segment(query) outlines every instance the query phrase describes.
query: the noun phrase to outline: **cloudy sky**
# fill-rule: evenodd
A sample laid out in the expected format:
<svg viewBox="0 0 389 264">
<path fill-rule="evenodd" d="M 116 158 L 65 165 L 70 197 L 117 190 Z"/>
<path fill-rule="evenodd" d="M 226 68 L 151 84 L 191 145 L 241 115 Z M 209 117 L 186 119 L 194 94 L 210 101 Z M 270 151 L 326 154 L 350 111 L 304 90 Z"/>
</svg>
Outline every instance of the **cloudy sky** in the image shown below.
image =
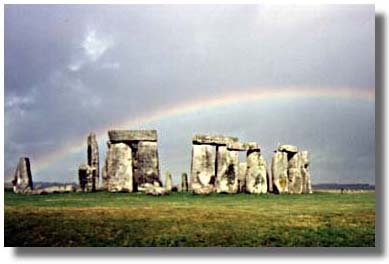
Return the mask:
<svg viewBox="0 0 389 264">
<path fill-rule="evenodd" d="M 262 151 L 269 164 L 273 150 L 281 143 L 290 143 L 310 151 L 313 183 L 335 182 L 340 183 L 374 183 L 375 168 L 374 63 L 374 6 L 152 6 L 43 6 L 7 5 L 5 12 L 5 180 L 11 179 L 19 156 L 30 156 L 34 181 L 77 182 L 77 166 L 86 161 L 86 136 L 91 130 L 98 133 L 102 163 L 105 157 L 106 131 L 111 128 L 133 129 L 140 128 L 158 129 L 161 175 L 168 169 L 173 173 L 174 181 L 178 184 L 179 174 L 190 169 L 191 137 L 192 133 L 223 134 L 237 136 L 243 141 L 257 141 L 262 147 Z"/>
</svg>

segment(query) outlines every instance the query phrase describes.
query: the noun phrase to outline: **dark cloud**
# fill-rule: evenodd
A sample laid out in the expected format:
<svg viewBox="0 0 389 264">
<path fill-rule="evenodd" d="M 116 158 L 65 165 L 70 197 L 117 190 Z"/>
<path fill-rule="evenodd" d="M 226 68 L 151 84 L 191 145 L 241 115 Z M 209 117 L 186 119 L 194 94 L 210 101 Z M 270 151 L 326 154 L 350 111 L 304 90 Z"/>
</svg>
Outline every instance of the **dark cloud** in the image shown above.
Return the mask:
<svg viewBox="0 0 389 264">
<path fill-rule="evenodd" d="M 314 6 L 308 7 L 266 6 L 38 6 L 8 5 L 5 9 L 5 175 L 11 175 L 18 156 L 25 155 L 40 159 L 83 138 L 90 131 L 117 125 L 119 120 L 127 120 L 183 102 L 204 98 L 221 96 L 226 93 L 249 90 L 274 89 L 285 86 L 302 87 L 351 87 L 357 92 L 374 91 L 374 6 Z M 172 168 L 175 173 L 189 167 L 187 159 L 190 152 L 190 136 L 192 132 L 226 133 L 257 141 L 271 149 L 279 142 L 293 142 L 312 151 L 312 155 L 318 162 L 315 169 L 317 180 L 352 181 L 374 181 L 374 105 L 337 102 L 326 108 L 332 102 L 313 100 L 294 102 L 291 110 L 288 102 L 264 103 L 266 110 L 250 111 L 245 104 L 237 109 L 233 107 L 208 115 L 204 113 L 182 117 L 180 129 L 167 121 L 153 124 L 160 132 L 160 152 L 166 161 L 163 166 Z M 70 169 L 81 155 L 76 153 L 62 164 L 55 163 L 42 174 L 41 178 L 74 179 L 74 172 Z"/>
</svg>

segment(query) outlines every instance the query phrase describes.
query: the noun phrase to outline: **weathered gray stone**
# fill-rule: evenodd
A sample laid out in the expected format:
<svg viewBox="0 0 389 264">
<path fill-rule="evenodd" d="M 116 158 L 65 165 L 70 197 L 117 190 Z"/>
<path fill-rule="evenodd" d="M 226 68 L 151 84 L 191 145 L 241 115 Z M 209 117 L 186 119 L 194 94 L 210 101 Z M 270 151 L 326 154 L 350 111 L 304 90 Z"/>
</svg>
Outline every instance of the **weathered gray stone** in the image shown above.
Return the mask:
<svg viewBox="0 0 389 264">
<path fill-rule="evenodd" d="M 219 135 L 201 135 L 195 134 L 194 136 L 193 134 L 192 140 L 193 144 L 199 144 L 214 145 L 219 146 L 217 145 L 224 146 L 230 143 L 237 142 L 238 142 L 238 138 L 234 137 Z"/>
<path fill-rule="evenodd" d="M 267 187 L 268 187 L 267 191 L 270 193 L 273 193 L 273 181 L 271 173 L 269 173 L 268 166 L 266 166 L 267 183 Z"/>
<path fill-rule="evenodd" d="M 168 170 L 166 173 L 165 184 L 165 188 L 167 192 L 171 192 L 172 190 L 172 176 L 170 172 Z"/>
<path fill-rule="evenodd" d="M 227 148 L 228 150 L 239 151 L 258 150 L 260 150 L 260 146 L 255 142 L 242 143 L 240 142 L 235 142 L 227 144 Z"/>
<path fill-rule="evenodd" d="M 217 165 L 216 188 L 216 192 L 221 193 L 236 193 L 238 190 L 238 184 L 239 162 L 239 158 L 238 151 L 229 150 L 224 146 L 219 146 L 216 153 L 217 159 Z"/>
<path fill-rule="evenodd" d="M 144 183 L 138 186 L 138 191 L 144 192 L 146 194 L 156 196 L 164 195 L 168 194 L 169 191 L 159 185 L 159 182 L 156 182 L 152 183 Z"/>
<path fill-rule="evenodd" d="M 73 192 L 76 190 L 70 185 L 59 185 L 57 186 L 53 186 L 37 190 L 37 193 L 35 194 L 40 194 L 57 193 L 66 193 Z"/>
<path fill-rule="evenodd" d="M 288 163 L 287 154 L 288 153 L 276 151 L 272 159 L 271 169 L 273 184 L 273 192 L 278 193 L 287 193 L 288 191 Z"/>
<path fill-rule="evenodd" d="M 108 187 L 109 179 L 107 170 L 108 158 L 108 153 L 111 146 L 111 145 L 110 141 L 107 141 L 107 148 L 106 159 L 104 164 L 102 168 L 102 190 L 107 191 L 108 191 Z"/>
<path fill-rule="evenodd" d="M 99 174 L 100 167 L 99 166 L 99 152 L 98 143 L 96 139 L 96 135 L 94 133 L 90 133 L 87 139 L 87 155 L 88 165 L 94 169 L 92 173 L 93 173 L 93 179 L 94 177 L 93 183 L 94 185 L 92 189 L 94 191 L 98 188 L 100 175 Z"/>
<path fill-rule="evenodd" d="M 107 151 L 106 163 L 105 165 L 103 183 L 104 188 L 111 192 L 133 192 L 133 181 L 132 150 L 127 144 L 123 143 L 117 143 L 115 144 L 109 144 L 109 147 Z"/>
<path fill-rule="evenodd" d="M 192 152 L 191 175 L 190 190 L 194 193 L 207 193 L 214 188 L 215 178 L 215 156 L 213 153 L 213 147 L 209 145 L 192 145 Z"/>
<path fill-rule="evenodd" d="M 14 192 L 17 193 L 26 193 L 32 190 L 33 188 L 33 183 L 32 179 L 30 161 L 28 157 L 21 157 L 18 162 L 14 175 L 14 178 L 12 182 L 13 184 Z"/>
<path fill-rule="evenodd" d="M 301 172 L 302 162 L 301 157 L 301 153 L 297 152 L 289 159 L 288 164 L 288 182 L 289 180 L 288 187 L 288 192 L 291 194 L 301 194 L 303 189 L 303 182 Z"/>
<path fill-rule="evenodd" d="M 181 178 L 181 187 L 180 191 L 187 192 L 188 190 L 188 178 L 187 173 L 182 173 Z"/>
<path fill-rule="evenodd" d="M 213 193 L 215 191 L 215 187 L 212 185 L 203 186 L 196 184 L 195 183 L 196 187 L 192 189 L 192 193 L 195 194 L 203 194 L 201 195 Z"/>
<path fill-rule="evenodd" d="M 247 156 L 247 161 L 246 184 L 246 191 L 250 193 L 260 194 L 261 193 L 267 193 L 267 177 L 266 162 L 263 158 L 259 151 L 248 151 Z"/>
<path fill-rule="evenodd" d="M 112 143 L 119 142 L 140 141 L 149 141 L 156 142 L 157 140 L 157 131 L 155 130 L 110 130 L 109 132 L 108 130 L 109 139 Z"/>
<path fill-rule="evenodd" d="M 280 145 L 278 148 L 278 151 L 282 152 L 286 152 L 297 153 L 298 151 L 298 150 L 297 146 L 290 145 L 286 144 L 282 144 L 284 145 Z"/>
<path fill-rule="evenodd" d="M 308 151 L 301 151 L 301 171 L 303 186 L 303 188 L 302 192 L 305 193 L 312 193 L 311 180 L 309 168 L 309 163 L 310 163 L 309 159 L 309 155 Z"/>
<path fill-rule="evenodd" d="M 95 173 L 94 171 L 96 170 L 95 167 L 92 167 L 86 164 L 81 164 L 78 169 L 79 183 L 80 187 L 83 192 L 92 192 L 96 190 L 95 187 L 95 176 L 94 178 Z"/>
<path fill-rule="evenodd" d="M 238 182 L 238 192 L 246 192 L 246 178 L 247 166 L 247 162 L 240 162 L 239 165 Z"/>
<path fill-rule="evenodd" d="M 135 153 L 134 168 L 134 179 L 136 186 L 140 186 L 141 184 L 148 183 L 159 182 L 160 186 L 161 184 L 159 169 L 158 151 L 156 142 L 142 141 L 137 144 L 137 148 Z"/>
</svg>

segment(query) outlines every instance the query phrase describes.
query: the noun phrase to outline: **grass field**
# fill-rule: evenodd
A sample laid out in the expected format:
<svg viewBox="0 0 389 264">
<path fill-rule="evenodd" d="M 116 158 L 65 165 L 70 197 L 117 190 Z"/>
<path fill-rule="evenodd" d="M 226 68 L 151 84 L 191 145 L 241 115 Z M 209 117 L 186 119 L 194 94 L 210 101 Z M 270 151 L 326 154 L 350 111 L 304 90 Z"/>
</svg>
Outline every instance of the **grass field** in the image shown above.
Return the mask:
<svg viewBox="0 0 389 264">
<path fill-rule="evenodd" d="M 253 195 L 243 194 L 229 195 L 215 194 L 207 196 L 197 196 L 186 193 L 174 193 L 168 196 L 159 197 L 147 196 L 143 194 L 107 193 L 79 193 L 32 196 L 17 195 L 11 192 L 5 192 L 5 246 L 202 246 L 243 246 L 248 247 L 293 246 L 366 246 L 371 247 L 375 245 L 375 192 L 346 194 L 330 193 L 317 193 L 310 195 Z"/>
</svg>

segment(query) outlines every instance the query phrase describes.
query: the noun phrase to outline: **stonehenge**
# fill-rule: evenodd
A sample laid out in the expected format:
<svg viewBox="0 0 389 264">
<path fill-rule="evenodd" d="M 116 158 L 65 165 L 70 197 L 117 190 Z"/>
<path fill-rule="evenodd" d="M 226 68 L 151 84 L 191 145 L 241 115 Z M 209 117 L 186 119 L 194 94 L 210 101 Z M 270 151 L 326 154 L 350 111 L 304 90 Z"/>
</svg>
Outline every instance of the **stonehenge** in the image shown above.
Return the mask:
<svg viewBox="0 0 389 264">
<path fill-rule="evenodd" d="M 107 143 L 107 153 L 104 167 L 102 173 L 103 189 L 112 192 L 135 192 L 143 189 L 150 184 L 153 186 L 162 186 L 160 179 L 157 140 L 157 130 L 111 130 L 108 132 L 109 140 Z"/>
<path fill-rule="evenodd" d="M 267 163 L 263 156 L 259 145 L 255 142 L 242 143 L 235 137 L 216 135 L 193 135 L 192 140 L 192 153 L 190 189 L 193 194 L 208 194 L 213 192 L 220 193 L 237 193 L 242 192 L 256 194 L 274 193 L 279 194 L 287 193 L 292 194 L 312 193 L 311 182 L 309 168 L 309 156 L 308 151 L 299 151 L 297 147 L 292 145 L 280 145 L 272 158 L 270 172 L 269 174 Z M 246 161 L 239 162 L 239 151 L 243 151 L 247 152 Z"/>
<path fill-rule="evenodd" d="M 195 194 L 208 194 L 213 192 L 220 193 L 236 193 L 240 192 L 257 193 L 267 193 L 268 189 L 267 180 L 268 175 L 265 161 L 260 152 L 260 146 L 255 142 L 242 143 L 238 141 L 238 138 L 234 137 L 218 135 L 193 135 L 192 140 L 192 154 L 190 190 Z M 245 151 L 247 154 L 246 162 L 239 163 L 239 151 Z"/>
<path fill-rule="evenodd" d="M 111 192 L 142 192 L 152 195 L 163 195 L 178 191 L 185 192 L 189 191 L 194 194 L 202 194 L 221 193 L 230 194 L 239 193 L 262 194 L 270 193 L 279 194 L 307 194 L 312 193 L 309 152 L 305 150 L 300 151 L 297 146 L 285 144 L 279 145 L 273 155 L 269 169 L 267 163 L 261 152 L 261 147 L 255 142 L 240 142 L 237 137 L 218 135 L 200 135 L 196 134 L 192 136 L 192 152 L 190 182 L 186 173 L 182 173 L 180 185 L 173 185 L 172 174 L 167 170 L 165 180 L 165 186 L 163 186 L 160 177 L 157 137 L 157 130 L 109 130 L 108 135 L 106 157 L 101 171 L 102 177 L 102 187 L 98 188 L 100 181 L 99 148 L 95 133 L 90 133 L 87 138 L 87 163 L 79 165 L 78 172 L 79 188 L 75 189 L 72 185 L 56 186 L 48 188 L 33 190 L 33 184 L 29 158 L 21 157 L 17 165 L 12 183 L 15 192 L 25 194 L 41 194 L 57 192 L 68 192 L 72 191 L 89 192 L 100 190 Z M 244 152 L 246 156 L 245 160 L 239 161 L 240 152 Z"/>
</svg>

